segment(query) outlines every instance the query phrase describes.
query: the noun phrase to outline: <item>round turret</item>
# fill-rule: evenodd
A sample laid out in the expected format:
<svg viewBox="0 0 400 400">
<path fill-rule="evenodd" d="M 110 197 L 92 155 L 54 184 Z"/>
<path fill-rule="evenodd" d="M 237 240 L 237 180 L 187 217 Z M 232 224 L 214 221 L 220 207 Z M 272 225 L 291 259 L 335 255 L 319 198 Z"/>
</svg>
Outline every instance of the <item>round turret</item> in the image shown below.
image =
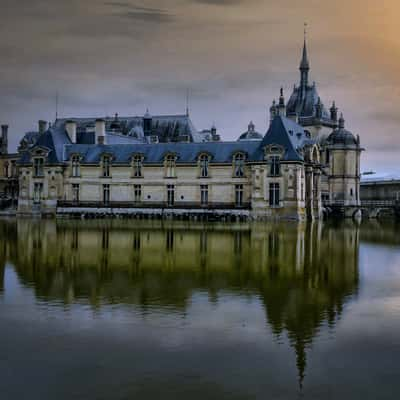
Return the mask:
<svg viewBox="0 0 400 400">
<path fill-rule="evenodd" d="M 248 126 L 248 130 L 241 135 L 240 136 L 238 140 L 240 141 L 247 140 L 262 140 L 263 136 L 263 135 L 256 131 L 255 130 L 255 126 L 253 122 L 251 120 Z"/>
<path fill-rule="evenodd" d="M 345 129 L 345 121 L 342 114 L 340 118 L 339 119 L 339 124 L 338 128 L 333 131 L 329 136 L 327 140 L 328 143 L 333 145 L 337 144 L 340 145 L 349 146 L 356 145 L 358 144 L 357 140 L 353 134 L 349 131 Z"/>
</svg>

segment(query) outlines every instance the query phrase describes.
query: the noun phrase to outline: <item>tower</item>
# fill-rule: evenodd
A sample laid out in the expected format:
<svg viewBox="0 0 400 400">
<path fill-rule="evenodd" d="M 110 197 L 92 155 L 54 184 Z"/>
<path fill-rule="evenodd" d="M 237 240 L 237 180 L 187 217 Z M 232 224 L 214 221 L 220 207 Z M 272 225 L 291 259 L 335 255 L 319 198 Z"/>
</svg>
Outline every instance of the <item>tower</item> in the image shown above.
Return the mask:
<svg viewBox="0 0 400 400">
<path fill-rule="evenodd" d="M 359 136 L 355 137 L 351 132 L 345 129 L 345 120 L 341 114 L 338 127 L 328 136 L 326 149 L 329 153 L 330 162 L 328 178 L 329 191 L 330 201 L 334 204 L 339 203 L 346 207 L 352 206 L 356 207 L 360 205 L 360 155 L 363 150 L 360 146 Z M 351 212 L 351 208 L 347 210 Z"/>
</svg>

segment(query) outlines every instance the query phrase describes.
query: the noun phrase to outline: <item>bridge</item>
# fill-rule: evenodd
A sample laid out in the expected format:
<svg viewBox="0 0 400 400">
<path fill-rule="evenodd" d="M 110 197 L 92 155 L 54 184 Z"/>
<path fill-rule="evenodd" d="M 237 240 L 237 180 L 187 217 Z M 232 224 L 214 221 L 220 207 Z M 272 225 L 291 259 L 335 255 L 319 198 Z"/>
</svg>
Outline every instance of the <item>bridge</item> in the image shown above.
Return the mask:
<svg viewBox="0 0 400 400">
<path fill-rule="evenodd" d="M 324 212 L 327 217 L 333 216 L 338 217 L 338 216 L 345 217 L 355 217 L 358 215 L 364 218 L 378 218 L 384 216 L 388 216 L 400 219 L 400 200 L 361 200 L 360 205 L 350 205 L 346 202 L 341 200 L 337 200 L 333 201 L 324 201 L 323 204 Z"/>
</svg>

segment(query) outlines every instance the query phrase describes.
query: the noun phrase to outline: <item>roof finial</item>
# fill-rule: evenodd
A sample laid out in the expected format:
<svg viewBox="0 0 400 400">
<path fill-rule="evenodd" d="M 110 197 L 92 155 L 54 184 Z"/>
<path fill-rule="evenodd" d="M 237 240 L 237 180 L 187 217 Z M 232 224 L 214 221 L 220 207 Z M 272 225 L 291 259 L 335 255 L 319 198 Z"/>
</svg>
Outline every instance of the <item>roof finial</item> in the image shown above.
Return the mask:
<svg viewBox="0 0 400 400">
<path fill-rule="evenodd" d="M 189 117 L 189 90 L 187 87 L 186 94 L 186 116 Z"/>
<path fill-rule="evenodd" d="M 345 119 L 344 121 L 343 113 L 341 113 L 339 120 L 339 129 L 344 129 L 345 125 Z"/>
<path fill-rule="evenodd" d="M 58 119 L 58 89 L 56 92 L 56 107 L 55 118 L 57 122 Z"/>
</svg>

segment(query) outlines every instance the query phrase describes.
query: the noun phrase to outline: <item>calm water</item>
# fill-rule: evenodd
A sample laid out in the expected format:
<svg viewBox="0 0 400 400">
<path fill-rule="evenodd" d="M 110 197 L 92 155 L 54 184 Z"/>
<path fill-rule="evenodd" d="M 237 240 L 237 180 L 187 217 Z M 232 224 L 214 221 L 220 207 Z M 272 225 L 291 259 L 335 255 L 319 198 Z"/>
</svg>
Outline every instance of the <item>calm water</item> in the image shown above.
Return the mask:
<svg viewBox="0 0 400 400">
<path fill-rule="evenodd" d="M 0 399 L 296 399 L 399 399 L 400 392 L 400 226 L 369 222 L 358 226 L 350 222 L 337 225 L 259 224 L 200 224 L 124 221 L 58 221 L 4 220 L 0 223 Z"/>
</svg>

